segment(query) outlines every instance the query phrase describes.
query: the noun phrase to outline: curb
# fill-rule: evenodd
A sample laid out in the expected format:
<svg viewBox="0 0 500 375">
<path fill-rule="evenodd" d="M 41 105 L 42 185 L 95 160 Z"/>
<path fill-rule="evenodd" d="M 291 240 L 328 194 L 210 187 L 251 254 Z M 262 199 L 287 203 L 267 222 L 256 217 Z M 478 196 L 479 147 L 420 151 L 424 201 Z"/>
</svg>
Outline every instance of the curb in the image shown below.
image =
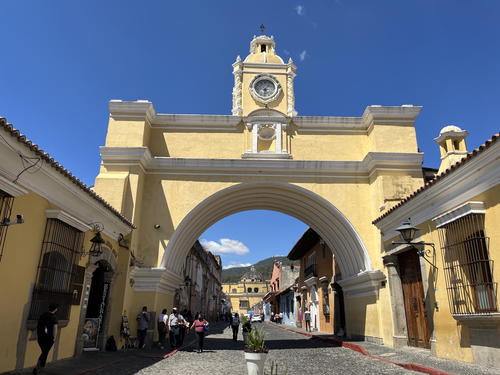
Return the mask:
<svg viewBox="0 0 500 375">
<path fill-rule="evenodd" d="M 420 372 L 431 375 L 453 375 L 453 374 L 421 365 L 412 363 L 403 363 L 391 361 L 387 359 L 370 354 L 365 348 L 359 345 L 332 338 L 327 338 L 312 334 L 299 331 L 274 323 L 270 322 L 266 322 L 266 323 L 288 331 L 308 337 L 318 339 L 322 341 L 327 342 L 336 346 L 340 347 L 344 347 L 357 352 L 368 357 L 379 360 L 399 366 L 408 370 Z"/>
</svg>

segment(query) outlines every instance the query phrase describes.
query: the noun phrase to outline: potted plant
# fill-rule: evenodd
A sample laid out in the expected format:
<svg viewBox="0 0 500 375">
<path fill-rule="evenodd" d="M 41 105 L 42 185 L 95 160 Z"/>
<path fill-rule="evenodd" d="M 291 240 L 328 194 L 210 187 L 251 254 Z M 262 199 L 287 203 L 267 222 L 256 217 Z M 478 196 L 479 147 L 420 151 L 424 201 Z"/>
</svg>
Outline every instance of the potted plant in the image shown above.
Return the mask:
<svg viewBox="0 0 500 375">
<path fill-rule="evenodd" d="M 245 348 L 245 356 L 247 367 L 248 375 L 264 375 L 264 366 L 268 351 L 268 350 L 265 346 L 265 336 L 264 332 L 262 328 L 254 328 L 248 333 L 247 342 Z"/>
</svg>

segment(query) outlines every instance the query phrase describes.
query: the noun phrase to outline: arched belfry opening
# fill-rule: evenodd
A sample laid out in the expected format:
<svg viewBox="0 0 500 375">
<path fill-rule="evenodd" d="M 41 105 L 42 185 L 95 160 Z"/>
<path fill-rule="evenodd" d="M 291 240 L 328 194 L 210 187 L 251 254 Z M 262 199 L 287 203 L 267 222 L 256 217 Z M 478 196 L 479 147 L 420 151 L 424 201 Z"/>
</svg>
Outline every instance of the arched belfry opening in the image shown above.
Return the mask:
<svg viewBox="0 0 500 375">
<path fill-rule="evenodd" d="M 236 185 L 222 190 L 205 199 L 186 215 L 177 228 L 168 244 L 162 260 L 162 266 L 176 273 L 180 273 L 188 250 L 203 232 L 214 223 L 229 215 L 242 211 L 260 209 L 277 211 L 294 217 L 310 226 L 319 234 L 333 251 L 342 275 L 347 278 L 356 276 L 360 273 L 371 270 L 370 258 L 363 242 L 351 223 L 337 208 L 320 196 L 306 189 L 292 184 L 273 182 L 251 182 Z"/>
</svg>

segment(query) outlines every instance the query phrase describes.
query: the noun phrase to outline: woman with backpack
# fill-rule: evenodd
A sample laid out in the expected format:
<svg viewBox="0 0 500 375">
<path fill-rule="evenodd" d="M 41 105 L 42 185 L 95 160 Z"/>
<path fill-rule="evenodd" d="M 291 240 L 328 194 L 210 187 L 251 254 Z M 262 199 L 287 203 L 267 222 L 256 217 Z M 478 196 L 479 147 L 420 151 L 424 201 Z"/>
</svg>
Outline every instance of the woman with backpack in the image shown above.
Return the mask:
<svg viewBox="0 0 500 375">
<path fill-rule="evenodd" d="M 199 346 L 198 353 L 202 353 L 203 351 L 203 347 L 204 337 L 207 331 L 208 331 L 208 327 L 209 323 L 204 319 L 201 313 L 198 313 L 195 320 L 194 321 L 191 326 L 190 329 L 194 328 L 196 333 L 198 336 L 198 344 Z"/>
<path fill-rule="evenodd" d="M 238 328 L 239 330 L 240 320 L 238 313 L 235 313 L 231 321 L 231 326 L 233 334 L 233 340 L 237 342 Z"/>
</svg>

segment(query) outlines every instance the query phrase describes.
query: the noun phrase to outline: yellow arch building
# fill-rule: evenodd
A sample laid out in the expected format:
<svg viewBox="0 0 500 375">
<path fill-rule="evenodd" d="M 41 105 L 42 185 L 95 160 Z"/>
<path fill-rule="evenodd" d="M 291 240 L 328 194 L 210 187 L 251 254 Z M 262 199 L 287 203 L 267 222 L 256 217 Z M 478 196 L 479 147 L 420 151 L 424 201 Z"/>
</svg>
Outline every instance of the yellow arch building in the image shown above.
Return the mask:
<svg viewBox="0 0 500 375">
<path fill-rule="evenodd" d="M 286 63 L 276 54 L 274 38 L 263 35 L 251 39 L 249 56 L 242 60 L 239 56 L 233 64 L 232 115 L 186 115 L 157 113 L 151 102 L 142 100 L 131 102 L 112 99 L 106 143 L 101 149 L 102 164 L 95 182 L 95 190 L 137 226 L 129 244 L 142 265 L 132 269 L 128 277 L 132 281 L 123 291 L 124 309 L 137 312 L 142 305 L 158 310 L 173 303 L 174 291 L 182 282 L 182 265 L 192 245 L 207 228 L 224 217 L 244 210 L 257 209 L 275 210 L 300 219 L 316 231 L 332 250 L 342 275 L 342 284 L 346 299 L 347 333 L 392 344 L 390 297 L 384 285 L 386 277 L 380 254 L 381 236 L 372 221 L 422 185 L 422 154 L 418 152 L 414 124 L 421 108 L 410 105 L 390 107 L 376 105 L 368 106 L 360 117 L 333 117 L 299 116 L 295 110 L 294 81 L 297 70 L 291 59 Z"/>
</svg>

